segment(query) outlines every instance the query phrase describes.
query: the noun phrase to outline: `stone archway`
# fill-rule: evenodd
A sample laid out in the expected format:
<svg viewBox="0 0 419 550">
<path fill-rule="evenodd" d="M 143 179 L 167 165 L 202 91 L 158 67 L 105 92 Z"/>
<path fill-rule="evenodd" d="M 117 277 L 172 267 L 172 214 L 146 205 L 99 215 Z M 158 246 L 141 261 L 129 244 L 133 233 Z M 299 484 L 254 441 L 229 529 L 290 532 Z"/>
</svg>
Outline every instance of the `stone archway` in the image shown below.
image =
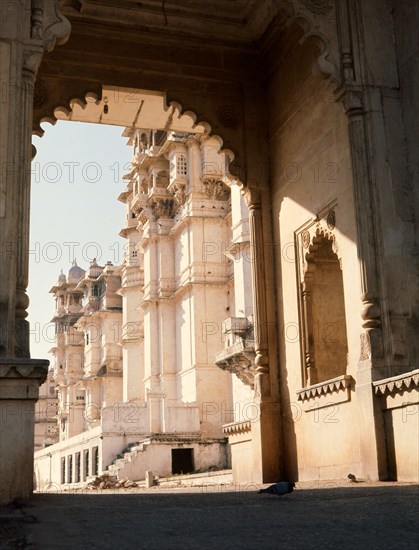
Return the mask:
<svg viewBox="0 0 419 550">
<path fill-rule="evenodd" d="M 260 399 L 268 413 L 279 406 L 278 397 L 275 342 L 269 336 L 267 326 L 275 321 L 274 306 L 266 302 L 265 283 L 273 292 L 275 284 L 268 250 L 263 247 L 271 236 L 268 157 L 266 138 L 266 123 L 269 113 L 262 80 L 269 78 L 269 70 L 287 48 L 307 39 L 317 43 L 314 70 L 330 77 L 337 87 L 335 98 L 343 101 L 348 118 L 351 141 L 356 206 L 366 213 L 357 216 L 362 281 L 363 357 L 379 371 L 383 364 L 383 322 L 389 325 L 380 309 L 380 294 L 384 287 L 379 277 L 379 258 L 374 246 L 380 237 L 379 220 L 375 215 L 374 175 L 368 168 L 371 158 L 366 142 L 373 133 L 365 115 L 372 100 L 365 92 L 371 85 L 365 59 L 358 60 L 360 38 L 351 25 L 362 12 L 361 6 L 329 0 L 266 0 L 263 11 L 255 9 L 257 1 L 242 2 L 239 13 L 206 13 L 203 1 L 192 15 L 185 7 L 177 13 L 173 2 L 167 2 L 166 20 L 155 4 L 146 12 L 103 5 L 103 12 L 97 11 L 97 3 L 70 1 L 25 0 L 15 3 L 9 28 L 7 18 L 1 24 L 7 40 L 1 44 L 3 59 L 2 84 L 9 88 L 8 101 L 1 109 L 9 125 L 2 125 L 2 166 L 8 166 L 1 186 L 3 255 L 0 298 L 2 303 L 1 384 L 15 388 L 1 396 L 24 408 L 26 398 L 36 399 L 36 386 L 46 373 L 46 362 L 29 359 L 26 291 L 28 239 L 30 136 L 32 118 L 38 131 L 40 121 L 49 117 L 53 120 L 55 107 L 69 108 L 75 97 L 84 105 L 89 92 L 100 102 L 103 82 L 130 89 L 164 90 L 168 105 L 182 106 L 178 111 L 195 113 L 196 120 L 206 122 L 214 135 L 222 136 L 223 148 L 235 152 L 231 171 L 244 185 L 250 212 L 250 230 L 256 259 L 254 272 L 255 308 L 259 317 L 255 332 Z M 277 423 L 260 423 L 258 462 L 254 468 L 271 473 L 278 465 L 279 447 L 274 461 L 267 442 L 279 434 Z M 18 453 L 26 456 L 21 469 L 25 488 L 12 488 L 10 496 L 24 496 L 30 494 L 31 460 L 28 456 L 31 422 L 25 428 L 21 449 L 14 447 Z M 1 473 L 2 480 L 9 480 L 13 457 Z M 60 5 L 73 24 L 72 35 L 66 18 L 62 14 Z M 183 23 L 182 32 L 174 31 L 180 18 Z"/>
<path fill-rule="evenodd" d="M 20 21 L 20 25 L 13 27 L 18 54 L 13 71 L 2 84 L 10 87 L 10 102 L 3 113 L 9 120 L 10 133 L 2 136 L 7 146 L 2 149 L 2 165 L 11 167 L 7 173 L 7 187 L 2 183 L 2 202 L 4 209 L 2 223 L 3 254 L 1 288 L 2 315 L 1 352 L 1 385 L 8 388 L 1 399 L 13 399 L 16 407 L 15 419 L 28 404 L 32 407 L 37 396 L 37 385 L 45 379 L 48 361 L 30 359 L 27 316 L 29 189 L 30 140 L 31 120 L 35 120 L 33 130 L 39 133 L 41 120 L 54 121 L 55 107 L 69 108 L 74 100 L 84 106 L 88 97 L 101 100 L 103 82 L 125 87 L 167 90 L 167 103 L 207 124 L 212 134 L 222 136 L 222 147 L 235 153 L 231 169 L 237 179 L 243 183 L 250 213 L 249 224 L 255 262 L 253 272 L 257 382 L 257 391 L 269 423 L 255 436 L 262 480 L 275 479 L 279 458 L 273 458 L 271 449 L 265 449 L 268 430 L 276 439 L 280 429 L 272 420 L 269 408 L 279 406 L 274 376 L 269 376 L 268 315 L 274 323 L 274 312 L 266 306 L 265 284 L 266 280 L 264 243 L 270 232 L 269 217 L 261 212 L 269 210 L 267 153 L 264 121 L 266 116 L 263 93 L 256 78 L 260 71 L 260 52 L 252 46 L 276 16 L 278 30 L 294 20 L 311 38 L 311 20 L 319 17 L 302 2 L 270 2 L 261 21 L 256 16 L 258 9 L 252 12 L 249 25 L 245 25 L 231 13 L 223 24 L 220 16 L 216 25 L 208 25 L 205 12 L 192 15 L 197 27 L 190 30 L 193 40 L 187 46 L 169 33 L 161 40 L 162 21 L 156 23 L 156 14 L 150 15 L 150 27 L 160 31 L 154 34 L 140 25 L 141 33 L 132 26 L 132 10 L 109 11 L 99 17 L 89 2 L 25 1 L 16 5 L 10 16 L 13 22 Z M 21 425 L 5 424 L 12 438 L 17 429 L 21 434 L 22 445 L 7 445 L 14 452 L 1 465 L 0 477 L 3 485 L 11 480 L 17 456 L 23 457 L 18 466 L 21 478 L 10 483 L 2 499 L 29 495 L 32 488 L 32 421 L 22 420 Z M 226 37 L 232 33 L 233 41 L 219 44 L 220 25 L 225 25 Z M 11 51 L 6 43 L 2 44 L 2 54 L 9 68 L 12 61 Z M 327 49 L 323 48 L 323 69 L 329 63 Z M 205 30 L 212 38 L 204 43 L 199 37 Z M 179 72 L 179 61 L 172 48 L 180 54 L 184 68 Z M 61 4 L 72 23 L 72 34 L 68 21 L 61 11 Z M 115 15 L 119 18 L 122 28 L 115 28 Z M 170 17 L 176 13 L 168 6 Z M 252 136 L 252 143 L 247 143 L 247 136 Z"/>
</svg>

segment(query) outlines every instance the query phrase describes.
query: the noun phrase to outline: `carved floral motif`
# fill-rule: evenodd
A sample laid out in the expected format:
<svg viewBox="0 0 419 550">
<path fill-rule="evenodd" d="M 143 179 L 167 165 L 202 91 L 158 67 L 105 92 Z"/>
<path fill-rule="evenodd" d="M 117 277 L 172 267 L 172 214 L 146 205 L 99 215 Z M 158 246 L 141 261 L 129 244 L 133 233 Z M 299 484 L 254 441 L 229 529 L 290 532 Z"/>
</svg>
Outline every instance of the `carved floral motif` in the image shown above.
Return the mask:
<svg viewBox="0 0 419 550">
<path fill-rule="evenodd" d="M 336 211 L 332 210 L 328 213 L 326 221 L 327 225 L 327 227 L 331 230 L 333 230 L 335 228 L 336 222 L 336 217 L 335 212 Z"/>
<path fill-rule="evenodd" d="M 229 189 L 222 181 L 215 178 L 207 178 L 203 180 L 203 185 L 205 193 L 208 197 L 217 200 L 227 200 L 231 191 Z"/>
<path fill-rule="evenodd" d="M 234 106 L 230 105 L 224 105 L 219 108 L 217 112 L 218 118 L 222 125 L 228 128 L 237 128 L 240 124 L 240 116 L 238 110 Z"/>
<path fill-rule="evenodd" d="M 306 230 L 302 232 L 302 241 L 303 247 L 307 249 L 309 247 L 310 243 L 310 233 Z"/>
<path fill-rule="evenodd" d="M 360 338 L 360 356 L 359 360 L 361 361 L 368 360 L 371 354 L 371 351 L 369 338 L 367 334 L 365 333 L 361 333 Z"/>
<path fill-rule="evenodd" d="M 174 199 L 169 198 L 167 199 L 156 199 L 152 202 L 150 206 L 153 213 L 156 219 L 163 218 L 173 218 L 175 214 L 175 203 Z"/>
</svg>

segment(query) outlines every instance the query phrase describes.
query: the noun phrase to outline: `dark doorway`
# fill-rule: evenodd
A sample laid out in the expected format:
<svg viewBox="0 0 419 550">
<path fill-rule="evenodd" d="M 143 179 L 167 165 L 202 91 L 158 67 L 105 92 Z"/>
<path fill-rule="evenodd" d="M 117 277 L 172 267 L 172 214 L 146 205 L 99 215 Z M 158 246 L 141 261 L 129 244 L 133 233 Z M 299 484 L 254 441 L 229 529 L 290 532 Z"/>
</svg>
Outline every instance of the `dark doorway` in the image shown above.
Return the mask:
<svg viewBox="0 0 419 550">
<path fill-rule="evenodd" d="M 172 449 L 172 474 L 185 474 L 190 473 L 194 471 L 193 456 L 193 448 L 184 448 L 180 449 Z"/>
</svg>

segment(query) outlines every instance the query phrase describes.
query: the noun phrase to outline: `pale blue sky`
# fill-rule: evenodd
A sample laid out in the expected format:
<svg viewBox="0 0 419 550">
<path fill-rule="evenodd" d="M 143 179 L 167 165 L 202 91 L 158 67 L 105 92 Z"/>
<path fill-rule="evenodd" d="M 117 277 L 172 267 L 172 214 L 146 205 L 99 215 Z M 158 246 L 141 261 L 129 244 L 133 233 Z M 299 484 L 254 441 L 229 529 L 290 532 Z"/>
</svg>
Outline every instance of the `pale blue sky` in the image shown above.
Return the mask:
<svg viewBox="0 0 419 550">
<path fill-rule="evenodd" d="M 124 224 L 124 205 L 116 199 L 127 183 L 121 178 L 127 170 L 132 154 L 132 149 L 126 145 L 126 138 L 121 137 L 123 128 L 119 127 L 59 121 L 55 126 L 43 125 L 45 132 L 43 138 L 33 138 L 38 153 L 32 163 L 31 213 L 29 284 L 28 292 L 30 298 L 29 317 L 31 328 L 31 357 L 53 359 L 48 353 L 53 344 L 54 331 L 49 322 L 54 314 L 54 300 L 49 291 L 56 281 L 61 269 L 67 274 L 74 256 L 81 267 L 86 270 L 91 259 L 96 255 L 99 264 L 103 265 L 109 260 L 116 264 L 121 262 L 126 241 L 117 235 Z"/>
</svg>

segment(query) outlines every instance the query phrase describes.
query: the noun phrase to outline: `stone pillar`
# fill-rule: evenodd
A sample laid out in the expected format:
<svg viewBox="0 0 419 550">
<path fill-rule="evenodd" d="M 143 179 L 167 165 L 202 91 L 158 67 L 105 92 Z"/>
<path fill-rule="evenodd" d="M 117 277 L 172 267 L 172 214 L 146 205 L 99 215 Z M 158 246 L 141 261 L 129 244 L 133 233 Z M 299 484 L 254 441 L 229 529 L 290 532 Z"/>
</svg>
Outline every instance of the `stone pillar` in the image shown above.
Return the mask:
<svg viewBox="0 0 419 550">
<path fill-rule="evenodd" d="M 49 362 L 22 358 L 10 358 L 6 361 L 2 360 L 0 365 L 0 503 L 8 502 L 16 498 L 29 498 L 32 492 L 34 483 L 33 455 L 34 451 L 34 422 L 35 404 L 39 394 L 39 385 L 45 380 Z"/>
<path fill-rule="evenodd" d="M 157 252 L 158 256 L 158 264 L 159 268 L 157 289 L 158 301 L 158 310 L 160 362 L 160 370 L 161 390 L 167 402 L 176 400 L 176 326 L 174 301 L 170 299 L 175 289 L 174 258 L 174 246 L 172 237 L 169 235 L 171 227 L 173 226 L 173 219 L 169 218 L 160 218 L 158 222 Z"/>
<path fill-rule="evenodd" d="M 387 479 L 387 459 L 386 454 L 384 420 L 380 406 L 373 393 L 372 382 L 388 376 L 386 369 L 391 366 L 389 329 L 387 305 L 383 298 L 386 294 L 382 261 L 382 228 L 380 220 L 380 203 L 377 191 L 378 186 L 384 188 L 382 179 L 384 175 L 377 166 L 385 161 L 380 156 L 382 149 L 381 137 L 375 132 L 372 114 L 377 111 L 377 105 L 372 106 L 371 99 L 380 85 L 391 86 L 393 66 L 391 53 L 388 49 L 393 31 L 390 10 L 380 2 L 375 0 L 365 3 L 352 3 L 342 0 L 336 4 L 341 56 L 343 103 L 347 117 L 351 155 L 357 231 L 357 240 L 361 287 L 361 336 L 356 388 L 359 417 L 360 447 L 363 477 L 374 479 Z M 369 41 L 369 30 L 374 22 L 380 26 L 380 38 Z M 377 57 L 376 50 L 381 48 L 379 40 L 387 55 Z"/>
<path fill-rule="evenodd" d="M 11 0 L 1 4 L 0 33 L 0 88 L 1 92 L 0 111 L 0 228 L 1 244 L 0 279 L 0 408 L 2 412 L 0 419 L 1 444 L 0 449 L 0 501 L 4 502 L 17 497 L 29 498 L 33 487 L 34 417 L 34 407 L 40 385 L 46 378 L 49 361 L 44 360 L 30 360 L 29 355 L 29 326 L 26 320 L 29 301 L 26 292 L 28 280 L 29 222 L 31 142 L 33 96 L 36 74 L 44 52 L 52 49 L 56 42 L 63 43 L 69 36 L 70 26 L 67 20 L 61 16 L 59 3 L 45 0 Z"/>
<path fill-rule="evenodd" d="M 385 318 L 381 309 L 382 282 L 380 278 L 380 264 L 381 236 L 379 218 L 379 203 L 375 191 L 374 156 L 380 147 L 380 143 L 374 143 L 374 133 L 371 128 L 366 105 L 370 85 L 374 85 L 374 81 L 366 82 L 374 73 L 375 67 L 365 65 L 365 47 L 364 40 L 361 36 L 364 30 L 360 18 L 359 6 L 344 1 L 337 3 L 337 11 L 340 40 L 341 60 L 343 71 L 343 103 L 348 120 L 348 126 L 352 167 L 355 209 L 357 228 L 357 242 L 361 284 L 361 324 L 362 328 L 356 390 L 359 415 L 360 447 L 363 475 L 372 479 L 387 479 L 387 463 L 385 445 L 384 419 L 378 401 L 373 397 L 372 382 L 385 376 L 386 358 Z M 354 61 L 354 46 L 357 42 L 363 53 L 356 68 Z M 381 26 L 383 23 L 382 4 L 377 2 L 376 7 Z M 357 20 L 357 28 L 353 27 L 353 20 Z"/>
<path fill-rule="evenodd" d="M 144 250 L 144 299 L 143 303 L 144 315 L 144 366 L 145 396 L 147 403 L 149 419 L 149 429 L 151 433 L 161 432 L 160 381 L 159 325 L 157 293 L 158 265 L 156 236 L 157 228 L 157 222 L 150 218 L 143 233 L 143 237 L 141 244 Z"/>
<path fill-rule="evenodd" d="M 362 302 L 361 317 L 362 328 L 357 378 L 357 401 L 359 409 L 360 433 L 360 445 L 363 473 L 366 478 L 383 480 L 387 478 L 387 466 L 384 421 L 379 403 L 375 398 L 372 389 L 372 382 L 383 377 L 385 367 L 377 259 L 377 253 L 379 246 L 374 219 L 374 206 L 369 171 L 369 164 L 366 122 L 363 106 L 363 97 L 361 93 L 349 91 L 345 95 L 344 104 L 348 118 L 357 227 L 357 241 L 359 262 L 361 277 L 361 298 Z"/>
<path fill-rule="evenodd" d="M 244 193 L 249 210 L 249 225 L 251 256 L 253 297 L 254 333 L 256 355 L 255 360 L 256 369 L 255 382 L 255 401 L 259 409 L 259 420 L 252 422 L 253 472 L 253 481 L 259 483 L 278 481 L 279 469 L 277 444 L 280 438 L 278 419 L 279 415 L 279 404 L 272 393 L 270 376 L 268 347 L 269 339 L 266 300 L 266 291 L 263 224 L 261 192 L 251 189 L 246 189 Z"/>
<path fill-rule="evenodd" d="M 379 296 L 379 285 L 376 253 L 378 247 L 374 217 L 374 208 L 369 173 L 369 162 L 363 106 L 363 97 L 360 92 L 348 91 L 344 99 L 344 104 L 349 123 L 349 135 L 350 139 L 357 226 L 358 242 L 358 253 L 361 278 L 361 294 L 362 304 L 361 315 L 364 332 L 361 338 L 361 352 L 360 361 L 368 360 L 372 369 L 383 366 L 383 337 L 381 327 L 381 310 Z M 381 378 L 380 370 L 377 375 Z"/>
</svg>

